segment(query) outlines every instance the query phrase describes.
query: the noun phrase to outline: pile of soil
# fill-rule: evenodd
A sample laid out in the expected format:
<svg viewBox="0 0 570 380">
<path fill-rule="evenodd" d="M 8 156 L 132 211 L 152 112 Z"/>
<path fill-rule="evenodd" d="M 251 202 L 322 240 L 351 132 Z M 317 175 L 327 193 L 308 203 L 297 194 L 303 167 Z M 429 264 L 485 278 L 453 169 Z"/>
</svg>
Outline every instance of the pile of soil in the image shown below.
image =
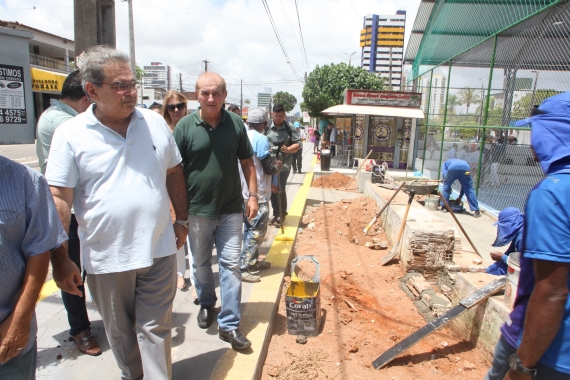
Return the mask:
<svg viewBox="0 0 570 380">
<path fill-rule="evenodd" d="M 320 263 L 321 285 L 321 331 L 317 337 L 309 337 L 306 344 L 302 345 L 296 342 L 297 337 L 288 334 L 285 306 L 285 296 L 291 277 L 286 278 L 261 379 L 391 379 L 395 380 L 414 379 L 482 379 L 490 364 L 473 345 L 455 338 L 451 330 L 444 328 L 432 334 L 378 372 L 371 365 L 372 361 L 385 351 L 426 323 L 412 302 L 399 286 L 403 274 L 397 260 L 387 266 L 380 266 L 380 258 L 386 255 L 390 248 L 375 250 L 366 247 L 367 242 L 387 240 L 379 221 L 371 230 L 372 237 L 363 235 L 362 230 L 372 218 L 378 208 L 370 198 L 362 197 L 307 209 L 303 219 L 303 228 L 298 236 L 294 249 L 297 256 L 314 254 Z"/>
<path fill-rule="evenodd" d="M 357 179 L 352 180 L 349 187 L 345 190 L 346 185 L 348 184 L 352 177 L 336 172 L 331 173 L 333 174 L 328 175 L 324 175 L 320 177 L 313 180 L 312 187 L 318 187 L 330 189 L 334 189 L 354 192 L 358 187 Z"/>
</svg>

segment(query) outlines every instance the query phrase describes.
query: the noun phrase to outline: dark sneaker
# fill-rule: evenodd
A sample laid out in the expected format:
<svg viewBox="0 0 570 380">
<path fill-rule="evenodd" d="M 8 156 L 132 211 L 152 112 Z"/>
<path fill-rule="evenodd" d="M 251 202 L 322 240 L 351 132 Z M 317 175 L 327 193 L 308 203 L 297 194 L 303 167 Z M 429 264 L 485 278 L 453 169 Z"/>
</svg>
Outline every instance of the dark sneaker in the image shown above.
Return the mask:
<svg viewBox="0 0 570 380">
<path fill-rule="evenodd" d="M 260 281 L 260 276 L 247 272 L 242 272 L 242 281 L 245 282 L 251 283 L 255 283 Z"/>
<path fill-rule="evenodd" d="M 280 227 L 282 226 L 282 222 L 285 220 L 285 217 L 283 217 L 283 221 L 282 220 L 280 217 L 273 218 L 275 219 L 275 220 L 273 224 L 276 227 Z"/>
<path fill-rule="evenodd" d="M 475 210 L 473 215 L 476 219 L 477 218 L 481 217 L 481 214 L 479 210 Z"/>
<path fill-rule="evenodd" d="M 446 207 L 442 207 L 441 210 L 441 212 L 445 213 L 449 212 L 448 211 Z"/>
<path fill-rule="evenodd" d="M 271 267 L 271 263 L 264 261 L 257 261 L 256 265 L 259 270 L 265 270 L 270 268 Z"/>
<path fill-rule="evenodd" d="M 207 329 L 212 323 L 214 316 L 214 312 L 213 307 L 204 307 L 202 306 L 197 316 L 198 326 L 203 329 Z"/>
<path fill-rule="evenodd" d="M 302 174 L 302 171 L 300 170 L 298 170 L 298 174 Z"/>
<path fill-rule="evenodd" d="M 269 225 L 275 225 L 275 223 L 279 218 L 278 216 L 274 216 L 269 222 Z"/>
<path fill-rule="evenodd" d="M 227 332 L 224 331 L 219 328 L 219 338 L 223 341 L 231 343 L 233 350 L 241 350 L 249 348 L 251 346 L 251 342 L 237 329 Z"/>
</svg>

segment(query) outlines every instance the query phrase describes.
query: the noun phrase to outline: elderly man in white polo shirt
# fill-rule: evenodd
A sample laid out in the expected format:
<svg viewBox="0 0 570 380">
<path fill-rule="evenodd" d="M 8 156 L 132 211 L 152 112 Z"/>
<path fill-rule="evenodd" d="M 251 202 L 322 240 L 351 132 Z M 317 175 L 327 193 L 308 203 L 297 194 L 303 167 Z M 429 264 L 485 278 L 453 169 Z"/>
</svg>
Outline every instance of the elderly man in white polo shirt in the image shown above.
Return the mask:
<svg viewBox="0 0 570 380">
<path fill-rule="evenodd" d="M 82 82 L 86 92 L 94 103 L 87 111 L 64 123 L 56 131 L 53 138 L 46 175 L 64 227 L 69 228 L 70 209 L 73 205 L 79 227 L 82 263 L 87 274 L 87 283 L 103 320 L 108 340 L 124 379 L 136 379 L 142 376 L 149 379 L 171 379 L 171 313 L 176 284 L 175 253 L 185 242 L 188 231 L 186 193 L 180 155 L 171 133 L 163 118 L 153 111 L 135 108 L 137 98 L 135 77 L 129 65 L 128 55 L 108 47 L 98 46 L 88 50 L 82 64 Z M 169 198 L 176 212 L 176 223 L 172 225 L 169 209 Z"/>
</svg>

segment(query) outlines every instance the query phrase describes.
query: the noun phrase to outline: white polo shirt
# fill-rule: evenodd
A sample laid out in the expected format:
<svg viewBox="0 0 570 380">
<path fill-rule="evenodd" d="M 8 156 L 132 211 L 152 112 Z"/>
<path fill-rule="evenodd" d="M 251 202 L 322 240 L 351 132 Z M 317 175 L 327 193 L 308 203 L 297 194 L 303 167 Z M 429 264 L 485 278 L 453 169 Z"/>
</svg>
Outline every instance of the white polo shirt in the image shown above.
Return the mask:
<svg viewBox="0 0 570 380">
<path fill-rule="evenodd" d="M 89 274 L 98 274 L 127 271 L 151 266 L 154 259 L 170 255 L 176 252 L 175 236 L 170 217 L 169 198 L 166 187 L 166 170 L 181 163 L 181 157 L 171 133 L 164 119 L 154 111 L 136 108 L 132 116 L 125 138 L 99 122 L 94 114 L 92 104 L 87 111 L 62 124 L 55 132 L 50 151 L 46 175 L 49 185 L 75 188 L 73 205 L 79 226 L 82 265 Z"/>
</svg>

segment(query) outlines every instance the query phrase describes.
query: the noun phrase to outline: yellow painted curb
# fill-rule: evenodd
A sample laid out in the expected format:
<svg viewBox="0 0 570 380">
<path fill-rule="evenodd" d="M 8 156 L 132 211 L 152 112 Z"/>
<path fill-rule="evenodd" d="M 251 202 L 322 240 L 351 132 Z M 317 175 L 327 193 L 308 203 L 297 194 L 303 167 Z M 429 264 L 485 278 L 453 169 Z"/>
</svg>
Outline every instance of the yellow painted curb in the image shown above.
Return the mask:
<svg viewBox="0 0 570 380">
<path fill-rule="evenodd" d="M 288 213 L 284 226 L 284 234 L 276 236 L 265 259 L 272 264 L 271 269 L 266 272 L 261 282 L 253 284 L 250 296 L 244 307 L 240 323 L 240 330 L 252 341 L 251 353 L 245 354 L 228 349 L 217 362 L 210 379 L 252 379 L 256 374 L 257 369 L 261 367 L 265 359 L 271 331 L 270 326 L 277 310 L 276 306 L 280 295 L 284 272 L 284 268 L 288 263 L 296 236 L 298 227 L 304 211 L 309 189 L 311 185 L 314 172 L 310 171 L 305 176 L 303 183 L 297 193 Z M 312 166 L 314 167 L 316 160 L 314 156 Z"/>
<path fill-rule="evenodd" d="M 54 293 L 59 289 L 55 283 L 53 279 L 44 283 L 40 292 L 37 303 L 48 297 Z"/>
</svg>

